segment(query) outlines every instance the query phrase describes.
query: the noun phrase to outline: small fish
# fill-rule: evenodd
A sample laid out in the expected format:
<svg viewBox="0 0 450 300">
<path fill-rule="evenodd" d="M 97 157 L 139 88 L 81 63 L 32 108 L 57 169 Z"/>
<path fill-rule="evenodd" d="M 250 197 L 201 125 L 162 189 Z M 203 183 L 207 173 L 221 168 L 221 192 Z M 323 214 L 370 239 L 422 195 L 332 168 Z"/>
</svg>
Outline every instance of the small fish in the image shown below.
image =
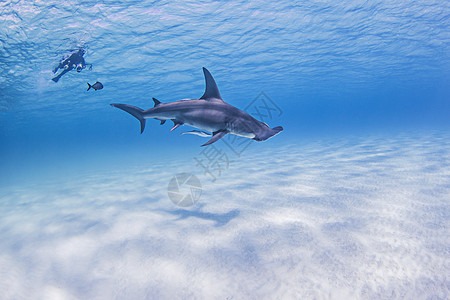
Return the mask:
<svg viewBox="0 0 450 300">
<path fill-rule="evenodd" d="M 92 85 L 91 85 L 88 83 L 87 83 L 89 87 L 88 87 L 87 91 L 89 91 L 92 87 L 95 91 L 98 90 L 103 89 L 103 87 L 102 83 L 101 83 L 97 81 L 97 82 Z"/>
<path fill-rule="evenodd" d="M 189 134 L 197 135 L 203 137 L 211 137 L 212 134 L 207 133 L 207 132 L 196 130 L 191 130 L 193 131 L 185 132 L 181 132 L 180 135 Z"/>
</svg>

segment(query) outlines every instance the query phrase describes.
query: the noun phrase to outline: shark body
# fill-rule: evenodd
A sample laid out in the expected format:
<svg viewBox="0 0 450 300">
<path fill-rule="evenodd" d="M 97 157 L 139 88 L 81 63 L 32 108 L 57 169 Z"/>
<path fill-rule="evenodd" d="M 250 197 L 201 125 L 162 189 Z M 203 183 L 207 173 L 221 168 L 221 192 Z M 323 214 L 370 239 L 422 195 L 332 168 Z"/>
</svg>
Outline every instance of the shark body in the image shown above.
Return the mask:
<svg viewBox="0 0 450 300">
<path fill-rule="evenodd" d="M 247 113 L 223 101 L 215 81 L 209 71 L 205 68 L 203 68 L 206 84 L 206 88 L 202 97 L 198 99 L 182 100 L 169 103 L 162 103 L 153 97 L 154 107 L 146 110 L 131 105 L 114 103 L 110 105 L 116 107 L 129 113 L 138 119 L 141 125 L 141 133 L 144 131 L 146 118 L 153 118 L 161 121 L 161 125 L 168 120 L 173 121 L 174 125 L 171 131 L 182 125 L 188 125 L 203 130 L 211 132 L 211 134 L 194 130 L 188 133 L 204 136 L 211 136 L 210 140 L 201 146 L 210 145 L 226 135 L 231 134 L 253 139 L 257 141 L 263 141 L 277 134 L 284 129 L 280 126 L 271 128 L 265 123 L 257 120 Z"/>
</svg>

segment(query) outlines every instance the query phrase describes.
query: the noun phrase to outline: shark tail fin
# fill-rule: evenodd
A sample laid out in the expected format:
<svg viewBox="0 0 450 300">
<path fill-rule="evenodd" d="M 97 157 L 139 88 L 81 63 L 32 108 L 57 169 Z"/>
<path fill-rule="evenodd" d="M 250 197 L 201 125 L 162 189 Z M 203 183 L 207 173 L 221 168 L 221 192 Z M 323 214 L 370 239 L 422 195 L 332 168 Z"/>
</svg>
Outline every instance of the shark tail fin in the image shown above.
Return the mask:
<svg viewBox="0 0 450 300">
<path fill-rule="evenodd" d="M 145 111 L 140 108 L 133 106 L 130 105 L 113 103 L 111 106 L 116 107 L 122 110 L 127 112 L 138 119 L 140 121 L 141 129 L 141 133 L 144 131 L 145 127 L 145 120 L 143 116 L 143 112 Z"/>
<path fill-rule="evenodd" d="M 87 91 L 89 91 L 92 87 L 88 82 L 87 85 L 88 83 L 88 87 Z"/>
</svg>

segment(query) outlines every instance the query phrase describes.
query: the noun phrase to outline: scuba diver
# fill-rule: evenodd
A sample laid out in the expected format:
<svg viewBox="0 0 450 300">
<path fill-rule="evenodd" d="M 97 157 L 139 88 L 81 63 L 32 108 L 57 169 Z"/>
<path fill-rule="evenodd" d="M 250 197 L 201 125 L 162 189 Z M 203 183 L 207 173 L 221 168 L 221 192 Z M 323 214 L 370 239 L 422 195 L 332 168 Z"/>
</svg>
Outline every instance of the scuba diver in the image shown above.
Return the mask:
<svg viewBox="0 0 450 300">
<path fill-rule="evenodd" d="M 51 79 L 55 82 L 59 82 L 58 81 L 61 77 L 61 76 L 70 71 L 73 69 L 77 69 L 77 72 L 81 72 L 82 69 L 86 68 L 86 65 L 90 65 L 89 70 L 92 70 L 92 64 L 86 64 L 84 59 L 83 56 L 85 54 L 85 50 L 83 49 L 79 49 L 78 51 L 73 53 L 67 58 L 62 60 L 59 64 L 53 71 L 53 73 L 56 73 L 59 69 L 63 69 L 63 70 L 60 74 L 53 78 Z"/>
</svg>

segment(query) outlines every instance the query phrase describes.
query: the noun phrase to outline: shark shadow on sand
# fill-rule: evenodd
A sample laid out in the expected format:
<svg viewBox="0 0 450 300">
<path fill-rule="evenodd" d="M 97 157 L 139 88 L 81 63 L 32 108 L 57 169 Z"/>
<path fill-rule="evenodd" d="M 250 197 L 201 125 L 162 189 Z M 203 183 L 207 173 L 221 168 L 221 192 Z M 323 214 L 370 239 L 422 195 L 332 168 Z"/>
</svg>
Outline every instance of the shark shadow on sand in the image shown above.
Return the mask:
<svg viewBox="0 0 450 300">
<path fill-rule="evenodd" d="M 239 216 L 240 212 L 238 209 L 234 209 L 226 213 L 213 213 L 201 211 L 203 205 L 195 210 L 186 210 L 182 209 L 172 210 L 165 210 L 163 211 L 173 215 L 178 216 L 177 220 L 181 220 L 186 219 L 190 217 L 198 218 L 200 219 L 213 221 L 215 222 L 214 227 L 220 227 L 225 225 L 238 216 Z"/>
</svg>

